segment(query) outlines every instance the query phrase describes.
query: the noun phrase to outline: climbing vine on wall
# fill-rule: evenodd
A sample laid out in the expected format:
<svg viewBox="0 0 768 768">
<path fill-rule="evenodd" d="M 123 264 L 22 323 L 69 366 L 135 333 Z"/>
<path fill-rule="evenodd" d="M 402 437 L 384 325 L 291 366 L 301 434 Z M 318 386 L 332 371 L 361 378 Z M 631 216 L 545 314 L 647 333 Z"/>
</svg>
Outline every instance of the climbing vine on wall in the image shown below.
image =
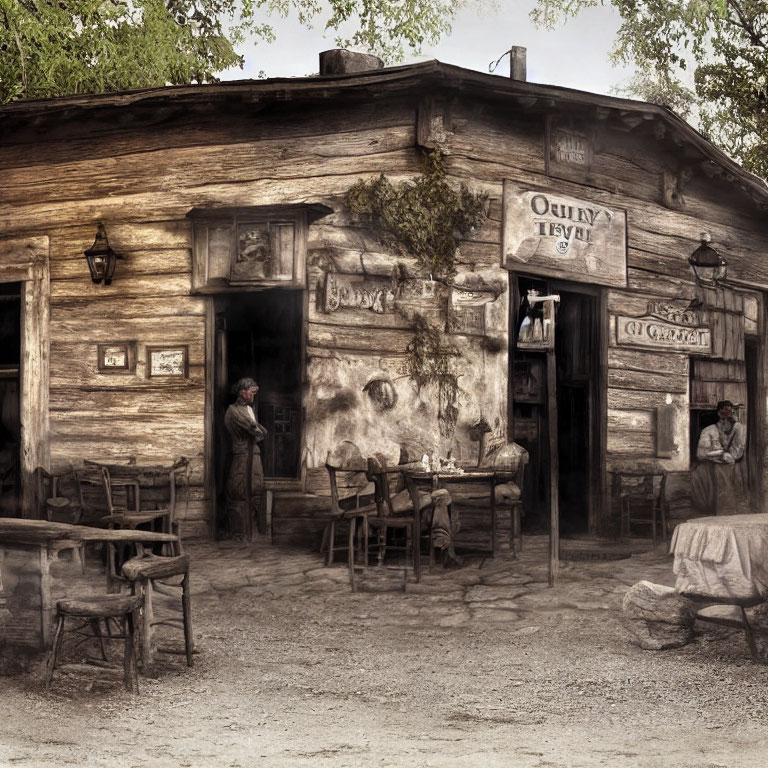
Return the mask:
<svg viewBox="0 0 768 768">
<path fill-rule="evenodd" d="M 447 183 L 443 157 L 437 149 L 423 157 L 423 174 L 396 186 L 383 174 L 376 179 L 369 181 L 360 180 L 347 191 L 347 204 L 352 211 L 369 217 L 382 242 L 399 255 L 415 258 L 425 271 L 437 277 L 451 277 L 456 270 L 457 237 L 465 236 L 482 221 L 487 194 L 474 194 L 462 183 L 457 192 Z"/>
<path fill-rule="evenodd" d="M 413 328 L 414 335 L 406 347 L 406 372 L 419 388 L 432 384 L 437 385 L 439 398 L 438 407 L 438 417 L 440 430 L 443 435 L 451 435 L 455 427 L 458 415 L 457 401 L 458 397 L 458 377 L 454 362 L 457 354 L 456 350 L 444 343 L 444 337 L 440 330 L 432 325 L 423 315 L 415 314 L 408 318 Z"/>
</svg>

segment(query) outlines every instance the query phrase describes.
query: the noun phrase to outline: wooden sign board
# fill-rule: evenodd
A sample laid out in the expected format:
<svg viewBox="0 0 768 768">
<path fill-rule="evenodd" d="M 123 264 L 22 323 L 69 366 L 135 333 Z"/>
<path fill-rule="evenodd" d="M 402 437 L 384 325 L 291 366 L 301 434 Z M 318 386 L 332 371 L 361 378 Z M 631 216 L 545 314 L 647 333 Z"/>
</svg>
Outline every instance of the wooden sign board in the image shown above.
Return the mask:
<svg viewBox="0 0 768 768">
<path fill-rule="evenodd" d="M 394 311 L 396 298 L 391 279 L 369 276 L 341 274 L 330 272 L 325 275 L 322 291 L 322 310 L 328 314 L 343 308 L 364 309 L 380 314 Z"/>
<path fill-rule="evenodd" d="M 505 179 L 504 189 L 503 264 L 505 268 L 581 282 L 624 288 L 627 284 L 626 251 L 626 212 L 543 188 L 527 188 Z"/>
<path fill-rule="evenodd" d="M 616 340 L 618 345 L 623 346 L 641 347 L 658 351 L 688 352 L 703 355 L 712 354 L 712 336 L 709 328 L 702 326 L 689 326 L 672 323 L 653 316 L 631 317 L 618 315 L 616 319 Z"/>
</svg>

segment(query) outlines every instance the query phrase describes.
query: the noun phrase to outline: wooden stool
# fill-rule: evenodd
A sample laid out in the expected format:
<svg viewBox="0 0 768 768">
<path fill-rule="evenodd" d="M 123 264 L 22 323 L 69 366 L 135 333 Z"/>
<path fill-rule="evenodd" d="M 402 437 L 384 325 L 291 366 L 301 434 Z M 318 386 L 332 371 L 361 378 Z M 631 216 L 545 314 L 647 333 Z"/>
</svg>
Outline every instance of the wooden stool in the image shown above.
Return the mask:
<svg viewBox="0 0 768 768">
<path fill-rule="evenodd" d="M 78 619 L 81 623 L 71 631 L 80 632 L 85 626 L 90 626 L 93 637 L 97 638 L 100 645 L 102 660 L 107 661 L 105 640 L 124 639 L 124 686 L 138 694 L 138 680 L 134 637 L 137 612 L 141 609 L 142 599 L 141 595 L 114 595 L 110 594 L 76 599 L 65 599 L 57 602 L 57 626 L 52 649 L 47 666 L 45 682 L 46 689 L 50 689 L 53 673 L 58 665 L 58 659 L 67 618 Z M 120 634 L 112 634 L 108 623 L 111 618 L 120 624 Z M 105 621 L 106 635 L 102 632 L 100 621 Z"/>
<path fill-rule="evenodd" d="M 143 673 L 147 674 L 152 662 L 152 627 L 161 624 L 178 624 L 180 620 L 183 625 L 187 666 L 192 666 L 193 644 L 191 618 L 191 603 L 189 585 L 189 572 L 190 560 L 189 555 L 166 556 L 148 555 L 131 558 L 122 565 L 122 573 L 131 585 L 132 590 L 143 602 L 141 657 Z M 172 586 L 176 588 L 181 587 L 182 619 L 174 618 L 155 621 L 153 610 L 152 597 L 154 589 L 161 591 L 162 580 L 182 576 L 181 584 Z"/>
</svg>

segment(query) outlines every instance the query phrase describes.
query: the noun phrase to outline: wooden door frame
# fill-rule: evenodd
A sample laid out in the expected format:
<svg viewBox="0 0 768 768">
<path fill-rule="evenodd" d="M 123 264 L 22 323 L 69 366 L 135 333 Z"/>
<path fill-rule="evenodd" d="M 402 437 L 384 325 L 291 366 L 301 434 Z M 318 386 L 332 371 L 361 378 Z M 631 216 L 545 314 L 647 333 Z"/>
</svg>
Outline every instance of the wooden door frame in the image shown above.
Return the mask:
<svg viewBox="0 0 768 768">
<path fill-rule="evenodd" d="M 756 380 L 753 402 L 748 401 L 748 421 L 757 426 L 758 430 L 747 429 L 748 458 L 754 457 L 754 466 L 750 463 L 750 475 L 755 474 L 750 479 L 755 486 L 749 490 L 757 495 L 756 511 L 763 512 L 768 482 L 768 461 L 765 457 L 766 453 L 766 440 L 768 436 L 768 414 L 766 410 L 766 399 L 768 395 L 768 353 L 765 336 L 768 329 L 768 293 L 761 292 L 759 298 L 758 334 L 745 335 L 745 363 L 746 361 L 746 345 L 748 341 L 757 347 L 755 366 Z M 749 415 L 754 410 L 754 416 Z M 749 375 L 747 370 L 744 375 Z"/>
<path fill-rule="evenodd" d="M 20 420 L 21 424 L 20 449 L 21 512 L 23 517 L 32 518 L 37 516 L 34 474 L 37 467 L 50 468 L 50 429 L 49 406 L 50 371 L 50 308 L 49 239 L 46 235 L 33 237 L 0 240 L 0 282 L 21 282 L 21 288 L 21 354 L 19 378 L 20 386 Z"/>
<path fill-rule="evenodd" d="M 208 501 L 209 534 L 215 540 L 217 529 L 217 500 L 218 490 L 216 482 L 215 452 L 215 406 L 217 359 L 217 331 L 216 318 L 218 308 L 217 299 L 225 299 L 233 291 L 224 291 L 206 296 L 205 375 L 205 438 L 204 484 L 205 496 Z M 306 288 L 302 289 L 292 286 L 288 289 L 293 292 L 301 290 L 302 298 L 300 303 L 302 312 L 300 362 L 301 377 L 299 389 L 302 404 L 299 410 L 300 445 L 299 450 L 299 474 L 297 479 L 265 480 L 265 490 L 272 493 L 282 490 L 294 491 L 305 487 L 305 478 L 306 468 L 303 458 L 305 454 L 306 442 L 304 410 L 304 404 L 306 400 L 307 380 L 306 357 L 309 300 Z M 255 293 L 259 291 L 243 290 L 236 293 Z"/>
<path fill-rule="evenodd" d="M 605 525 L 608 506 L 608 489 L 606 465 L 607 437 L 607 400 L 609 331 L 607 299 L 607 288 L 598 285 L 576 282 L 540 275 L 509 271 L 509 344 L 507 393 L 508 413 L 508 434 L 510 440 L 514 439 L 514 406 L 512 373 L 515 356 L 516 323 L 520 300 L 518 285 L 518 276 L 547 282 L 553 292 L 564 291 L 586 295 L 594 298 L 594 328 L 598 336 L 594 340 L 594 352 L 599 357 L 595 362 L 596 377 L 590 389 L 590 409 L 589 418 L 594 432 L 590 447 L 590 487 L 588 495 L 588 531 L 590 535 L 598 535 Z"/>
</svg>

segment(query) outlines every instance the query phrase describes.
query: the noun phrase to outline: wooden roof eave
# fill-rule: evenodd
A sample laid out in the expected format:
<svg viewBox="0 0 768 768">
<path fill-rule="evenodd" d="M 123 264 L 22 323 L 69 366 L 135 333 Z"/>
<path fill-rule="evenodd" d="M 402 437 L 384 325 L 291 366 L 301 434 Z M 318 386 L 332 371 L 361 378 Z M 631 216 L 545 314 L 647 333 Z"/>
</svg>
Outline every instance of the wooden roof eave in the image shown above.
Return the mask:
<svg viewBox="0 0 768 768">
<path fill-rule="evenodd" d="M 524 109 L 551 110 L 563 105 L 593 110 L 598 120 L 612 114 L 630 122 L 659 121 L 669 133 L 698 154 L 703 162 L 709 162 L 745 190 L 760 207 L 768 207 L 768 187 L 762 179 L 748 172 L 672 111 L 663 106 L 617 97 L 591 93 L 563 87 L 513 80 L 431 60 L 425 62 L 341 75 L 319 75 L 307 77 L 233 81 L 212 84 L 168 86 L 102 94 L 86 94 L 43 100 L 22 100 L 0 106 L 0 117 L 33 120 L 54 115 L 59 119 L 84 119 L 84 111 L 96 109 L 173 106 L 180 108 L 193 104 L 212 103 L 234 99 L 242 103 L 329 101 L 334 99 L 383 97 L 398 92 L 439 89 L 506 101 L 514 100 Z"/>
</svg>

